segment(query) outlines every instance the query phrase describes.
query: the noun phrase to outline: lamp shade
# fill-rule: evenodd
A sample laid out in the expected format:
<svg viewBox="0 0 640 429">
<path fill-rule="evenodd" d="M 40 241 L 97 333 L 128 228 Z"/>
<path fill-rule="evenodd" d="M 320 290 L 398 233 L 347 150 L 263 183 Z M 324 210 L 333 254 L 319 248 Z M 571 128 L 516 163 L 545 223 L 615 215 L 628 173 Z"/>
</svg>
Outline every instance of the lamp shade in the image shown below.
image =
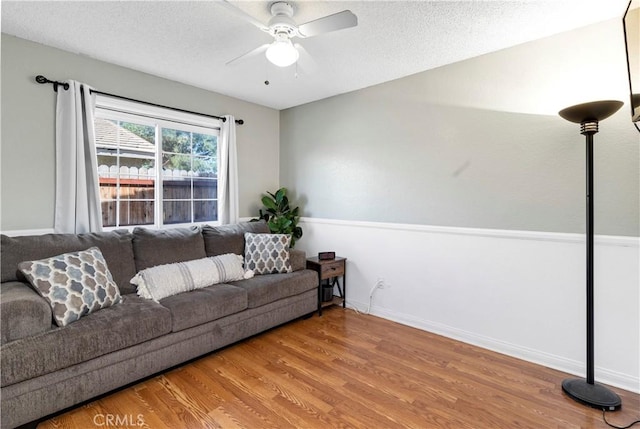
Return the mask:
<svg viewBox="0 0 640 429">
<path fill-rule="evenodd" d="M 278 40 L 273 42 L 266 51 L 266 56 L 269 61 L 275 65 L 281 67 L 286 67 L 296 62 L 299 58 L 299 54 L 297 50 L 293 45 L 290 40 L 286 39 L 287 40 Z"/>
<path fill-rule="evenodd" d="M 621 101 L 611 100 L 604 100 L 576 105 L 564 109 L 558 112 L 559 116 L 568 121 L 576 123 L 581 123 L 585 121 L 600 121 L 607 118 L 619 110 L 623 104 Z"/>
</svg>

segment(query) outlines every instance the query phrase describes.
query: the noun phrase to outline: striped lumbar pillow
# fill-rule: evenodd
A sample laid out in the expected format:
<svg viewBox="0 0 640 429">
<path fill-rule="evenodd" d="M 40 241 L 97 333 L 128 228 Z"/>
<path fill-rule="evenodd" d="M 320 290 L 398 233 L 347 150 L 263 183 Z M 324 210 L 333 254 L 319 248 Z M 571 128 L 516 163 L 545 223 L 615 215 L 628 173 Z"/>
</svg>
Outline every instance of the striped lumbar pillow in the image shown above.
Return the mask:
<svg viewBox="0 0 640 429">
<path fill-rule="evenodd" d="M 131 283 L 137 286 L 137 294 L 144 298 L 158 301 L 169 296 L 225 282 L 239 280 L 250 277 L 254 273 L 244 271 L 242 256 L 234 254 L 226 254 L 184 262 L 161 265 L 145 269 L 136 274 Z"/>
</svg>

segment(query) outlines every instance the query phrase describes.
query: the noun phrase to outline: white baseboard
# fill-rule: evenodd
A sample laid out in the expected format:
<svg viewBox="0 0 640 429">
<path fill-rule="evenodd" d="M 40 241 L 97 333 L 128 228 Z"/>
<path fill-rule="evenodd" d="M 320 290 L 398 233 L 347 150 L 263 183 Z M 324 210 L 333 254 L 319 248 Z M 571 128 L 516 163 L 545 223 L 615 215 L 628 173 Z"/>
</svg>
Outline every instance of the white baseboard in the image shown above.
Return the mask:
<svg viewBox="0 0 640 429">
<path fill-rule="evenodd" d="M 586 369 L 584 364 L 578 361 L 528 348 L 515 344 L 506 342 L 428 320 L 422 320 L 410 315 L 393 312 L 378 306 L 371 306 L 369 314 L 459 341 L 520 359 L 581 377 L 585 376 Z M 640 394 L 640 379 L 601 367 L 595 367 L 596 381 L 620 388 Z M 362 312 L 368 308 L 368 303 L 348 301 L 346 307 Z"/>
<path fill-rule="evenodd" d="M 313 256 L 320 251 L 333 251 L 347 259 L 347 304 L 361 311 L 366 309 L 373 286 L 382 278 L 386 287 L 373 293 L 371 314 L 579 376 L 585 374 L 585 278 L 584 235 L 549 232 L 498 230 L 306 218 L 301 223 L 305 235 L 295 246 Z M 640 394 L 640 241 L 639 237 L 595 236 L 596 309 L 596 380 Z"/>
</svg>

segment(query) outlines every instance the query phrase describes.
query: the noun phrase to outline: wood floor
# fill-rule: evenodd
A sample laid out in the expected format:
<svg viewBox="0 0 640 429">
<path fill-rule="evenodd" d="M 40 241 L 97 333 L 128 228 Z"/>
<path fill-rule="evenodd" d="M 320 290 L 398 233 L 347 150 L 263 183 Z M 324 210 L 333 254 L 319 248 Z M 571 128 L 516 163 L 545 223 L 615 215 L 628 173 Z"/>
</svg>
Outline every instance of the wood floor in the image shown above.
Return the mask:
<svg viewBox="0 0 640 429">
<path fill-rule="evenodd" d="M 40 424 L 38 429 L 61 428 L 125 427 L 170 428 L 324 428 L 533 428 L 605 428 L 600 411 L 583 406 L 564 396 L 559 385 L 566 374 L 381 319 L 338 308 L 325 310 L 322 316 L 293 322 L 91 403 Z M 640 417 L 640 396 L 614 388 L 623 399 L 623 410 L 606 414 L 611 423 L 623 426 Z"/>
</svg>

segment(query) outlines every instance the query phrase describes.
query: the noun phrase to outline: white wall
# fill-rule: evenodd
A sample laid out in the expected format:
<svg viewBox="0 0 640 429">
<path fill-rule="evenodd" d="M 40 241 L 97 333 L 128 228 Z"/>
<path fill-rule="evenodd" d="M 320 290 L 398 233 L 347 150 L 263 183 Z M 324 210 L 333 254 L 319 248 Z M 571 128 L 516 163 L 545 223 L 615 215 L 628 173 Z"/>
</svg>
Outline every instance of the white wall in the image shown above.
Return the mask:
<svg viewBox="0 0 640 429">
<path fill-rule="evenodd" d="M 615 20 L 496 52 L 372 87 L 281 111 L 280 180 L 300 200 L 304 215 L 310 217 L 479 228 L 569 232 L 584 232 L 584 137 L 579 134 L 579 126 L 561 119 L 556 112 L 572 103 L 614 98 L 626 103 L 620 111 L 600 124 L 600 131 L 595 137 L 595 229 L 598 234 L 636 236 L 640 235 L 640 135 L 631 123 L 621 21 Z"/>
<path fill-rule="evenodd" d="M 36 75 L 41 74 L 53 80 L 73 79 L 87 83 L 98 90 L 155 103 L 215 115 L 231 114 L 244 120 L 245 124 L 237 127 L 240 211 L 240 216 L 256 216 L 259 207 L 261 194 L 270 189 L 277 189 L 279 182 L 279 111 L 272 109 L 97 60 L 2 34 L 2 101 L 1 218 L 0 229 L 5 230 L 43 230 L 53 227 L 55 162 L 54 155 L 55 93 L 50 85 L 39 85 L 34 80 Z"/>
<path fill-rule="evenodd" d="M 443 227 L 303 218 L 304 237 L 295 246 L 313 256 L 321 251 L 335 251 L 337 255 L 347 257 L 347 305 L 364 312 L 369 305 L 369 294 L 379 278 L 384 279 L 385 288 L 374 292 L 371 307 L 372 314 L 568 372 L 584 376 L 586 349 L 585 243 L 583 234 L 571 234 Z M 627 237 L 597 236 L 595 253 L 596 380 L 640 393 L 640 239 Z"/>
<path fill-rule="evenodd" d="M 371 305 L 374 314 L 584 376 L 585 352 L 585 192 L 584 139 L 578 125 L 565 122 L 556 111 L 574 103 L 613 98 L 626 101 L 622 110 L 602 123 L 595 139 L 596 325 L 596 379 L 640 392 L 640 266 L 638 237 L 640 233 L 640 136 L 631 123 L 621 20 L 613 20 L 496 52 L 365 89 L 281 111 L 281 184 L 291 189 L 305 216 L 304 235 L 296 246 L 311 254 L 333 250 L 348 259 L 348 304 L 365 310 L 370 291 L 380 276 L 393 287 L 376 291 Z"/>
</svg>

